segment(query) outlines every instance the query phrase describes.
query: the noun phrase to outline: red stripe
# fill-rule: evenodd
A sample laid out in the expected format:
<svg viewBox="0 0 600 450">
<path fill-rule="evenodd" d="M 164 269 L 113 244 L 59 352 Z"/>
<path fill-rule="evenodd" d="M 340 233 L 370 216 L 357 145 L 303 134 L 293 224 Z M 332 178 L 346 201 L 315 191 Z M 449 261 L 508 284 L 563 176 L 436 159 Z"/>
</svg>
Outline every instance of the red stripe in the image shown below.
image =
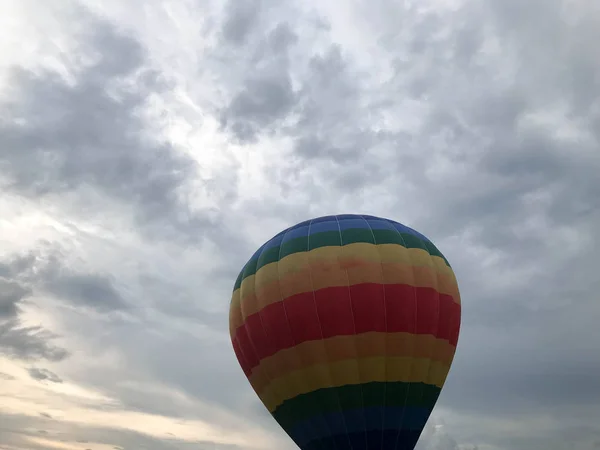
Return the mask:
<svg viewBox="0 0 600 450">
<path fill-rule="evenodd" d="M 247 378 L 251 375 L 251 371 L 250 367 L 240 348 L 239 341 L 236 336 L 232 341 L 234 351 L 237 358 L 245 374 Z"/>
<path fill-rule="evenodd" d="M 254 348 L 252 340 L 250 339 L 248 331 L 249 327 L 246 327 L 242 330 L 241 326 L 236 335 L 236 341 L 237 341 L 239 350 L 242 354 L 244 358 L 244 363 L 247 365 L 242 367 L 245 373 L 247 369 L 252 368 L 257 366 L 260 360 L 257 356 L 257 353 Z"/>
<path fill-rule="evenodd" d="M 331 287 L 295 295 L 267 306 L 257 313 L 250 315 L 236 331 L 237 351 L 244 355 L 242 365 L 245 373 L 249 373 L 263 359 L 283 350 L 307 341 L 342 335 L 352 335 L 367 332 L 407 332 L 417 334 L 431 334 L 456 346 L 460 323 L 460 307 L 449 294 L 440 294 L 432 288 L 401 285 L 365 283 L 346 287 Z"/>
</svg>

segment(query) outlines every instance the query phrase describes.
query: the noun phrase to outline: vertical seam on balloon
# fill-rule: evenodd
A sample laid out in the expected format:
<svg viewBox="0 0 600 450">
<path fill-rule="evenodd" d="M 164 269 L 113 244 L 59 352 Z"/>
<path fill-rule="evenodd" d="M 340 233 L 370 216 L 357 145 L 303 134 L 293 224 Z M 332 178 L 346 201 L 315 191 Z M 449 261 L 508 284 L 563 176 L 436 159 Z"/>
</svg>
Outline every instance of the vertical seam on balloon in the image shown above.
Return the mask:
<svg viewBox="0 0 600 450">
<path fill-rule="evenodd" d="M 409 262 L 409 267 L 411 268 L 413 279 L 410 287 L 412 292 L 415 306 L 414 319 L 414 327 L 413 338 L 412 353 L 410 360 L 409 380 L 407 383 L 407 387 L 405 395 L 404 406 L 403 406 L 399 424 L 398 425 L 398 434 L 393 448 L 397 449 L 398 442 L 402 430 L 402 426 L 406 412 L 406 404 L 408 399 L 412 381 L 410 381 L 414 365 L 416 342 L 416 331 L 418 320 L 418 302 L 416 293 L 415 280 L 416 278 L 414 264 L 412 263 L 409 249 L 400 231 L 397 229 L 395 224 L 392 224 L 404 246 L 407 251 Z"/>
<path fill-rule="evenodd" d="M 287 312 L 281 288 L 280 264 L 282 251 L 284 242 L 287 235 L 292 229 L 288 229 L 283 235 L 279 250 L 277 264 L 277 278 L 278 286 L 285 318 L 290 334 L 290 336 L 294 344 L 292 347 L 297 359 L 303 364 L 305 362 L 301 359 L 297 349 L 297 343 L 294 337 Z M 320 437 L 315 440 L 310 442 L 317 442 L 319 447 L 322 448 L 322 440 Z M 304 387 L 303 391 L 308 391 L 308 385 L 304 382 Z M 308 422 L 311 429 L 314 431 L 316 427 L 313 427 L 311 422 Z M 324 421 L 328 429 L 329 429 L 328 424 Z M 318 436 L 318 429 L 316 434 L 314 434 Z M 303 381 L 304 381 L 304 378 L 300 377 Z M 280 406 L 286 402 L 284 401 Z"/>
<path fill-rule="evenodd" d="M 312 268 L 310 262 L 310 241 L 311 229 L 313 220 L 311 219 L 309 223 L 307 238 L 307 259 L 309 270 L 309 274 L 315 310 L 323 344 L 323 346 L 326 358 L 329 359 L 329 356 L 327 352 L 327 348 L 324 341 L 324 335 L 316 301 L 314 285 L 312 274 Z M 333 378 L 330 365 L 326 361 L 327 372 L 329 376 L 329 387 L 333 389 L 332 392 L 335 392 L 340 412 L 347 434 L 348 434 L 348 428 L 342 413 L 341 402 L 338 394 L 333 385 Z M 334 439 L 333 432 L 334 431 L 330 430 L 333 446 L 337 450 L 337 445 Z M 326 424 L 328 422 L 324 420 Z"/>
<path fill-rule="evenodd" d="M 352 340 L 354 347 L 355 353 L 357 358 L 356 362 L 357 370 L 359 381 L 358 385 L 360 389 L 361 395 L 361 400 L 362 406 L 365 425 L 365 442 L 367 441 L 366 426 L 366 413 L 364 413 L 364 393 L 362 387 L 362 381 L 360 375 L 360 367 L 358 359 L 358 349 L 356 343 L 356 338 L 357 332 L 351 293 L 349 277 L 347 269 L 343 269 L 346 276 L 349 298 L 349 302 L 353 324 L 354 331 L 354 335 Z M 339 258 L 343 251 L 344 243 L 341 228 L 340 222 L 336 214 L 335 219 L 337 224 L 340 238 L 340 246 L 341 248 L 340 255 L 338 255 L 338 264 L 342 267 Z M 350 447 L 352 448 L 352 444 L 350 441 Z"/>
<path fill-rule="evenodd" d="M 437 337 L 439 333 L 440 319 L 441 313 L 440 309 L 441 307 L 440 303 L 438 271 L 433 269 L 435 284 L 435 296 L 437 300 L 437 319 L 435 327 L 435 332 L 433 336 L 432 346 L 431 353 L 429 359 L 429 366 L 427 372 L 427 377 L 425 381 L 425 386 L 429 385 L 429 379 L 437 345 Z M 435 264 L 432 256 L 427 246 L 427 242 L 424 242 L 428 255 L 430 262 L 430 266 L 435 269 Z M 423 400 L 425 392 L 423 387 L 421 395 L 421 400 Z M 433 410 L 433 406 L 437 403 L 437 397 L 436 400 L 433 404 L 430 413 L 431 414 Z M 421 432 L 424 430 L 422 428 Z"/>
<path fill-rule="evenodd" d="M 379 258 L 381 273 L 381 284 L 380 284 L 383 296 L 384 326 L 385 324 L 384 347 L 384 376 L 383 391 L 384 389 L 383 399 L 381 432 L 381 445 L 380 450 L 383 450 L 384 440 L 385 417 L 386 409 L 387 385 L 387 339 L 388 335 L 387 312 L 386 298 L 383 260 L 381 256 L 381 252 L 379 247 L 373 230 L 367 219 L 363 215 L 359 216 L 365 221 L 372 235 L 375 248 Z"/>
</svg>

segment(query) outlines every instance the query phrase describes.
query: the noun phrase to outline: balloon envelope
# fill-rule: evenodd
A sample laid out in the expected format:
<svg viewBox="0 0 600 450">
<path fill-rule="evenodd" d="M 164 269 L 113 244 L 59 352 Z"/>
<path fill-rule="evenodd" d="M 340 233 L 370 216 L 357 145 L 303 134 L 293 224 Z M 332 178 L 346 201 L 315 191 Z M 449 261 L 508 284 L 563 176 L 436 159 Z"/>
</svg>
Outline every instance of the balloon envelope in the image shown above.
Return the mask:
<svg viewBox="0 0 600 450">
<path fill-rule="evenodd" d="M 391 220 L 366 215 L 337 215 L 318 218 L 298 224 L 278 234 L 260 247 L 244 267 L 235 284 L 230 309 L 230 331 L 233 347 L 240 364 L 256 393 L 277 421 L 302 450 L 368 450 L 413 449 L 436 402 L 453 360 L 459 334 L 461 310 L 458 286 L 451 266 L 431 241 L 417 231 Z"/>
</svg>

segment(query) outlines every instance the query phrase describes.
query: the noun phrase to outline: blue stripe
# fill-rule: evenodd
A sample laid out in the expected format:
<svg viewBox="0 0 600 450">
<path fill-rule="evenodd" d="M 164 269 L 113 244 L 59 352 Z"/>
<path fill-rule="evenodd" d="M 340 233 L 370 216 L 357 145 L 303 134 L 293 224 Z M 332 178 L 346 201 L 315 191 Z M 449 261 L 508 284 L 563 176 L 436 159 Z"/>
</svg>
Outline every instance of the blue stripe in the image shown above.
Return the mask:
<svg viewBox="0 0 600 450">
<path fill-rule="evenodd" d="M 296 424 L 287 431 L 296 443 L 301 446 L 317 439 L 321 440 L 336 435 L 386 429 L 391 430 L 396 429 L 421 431 L 425 425 L 431 413 L 431 408 L 411 407 L 388 407 L 380 406 L 340 411 L 324 414 L 319 414 Z M 322 427 L 323 421 L 327 424 L 327 430 Z"/>
<path fill-rule="evenodd" d="M 355 218 L 362 218 L 363 216 L 364 215 L 350 214 L 342 214 L 334 216 L 339 220 L 339 221 L 357 219 Z"/>
<path fill-rule="evenodd" d="M 393 429 L 389 430 L 381 430 L 357 433 L 342 434 L 314 441 L 304 444 L 297 444 L 301 450 L 413 450 L 421 434 L 421 430 L 402 430 Z"/>
<path fill-rule="evenodd" d="M 284 237 L 284 232 L 280 233 L 274 237 L 261 247 L 261 250 L 265 251 L 270 249 L 271 248 L 276 247 L 280 245 Z"/>
<path fill-rule="evenodd" d="M 331 221 L 335 222 L 335 221 L 339 219 L 339 216 L 331 215 L 326 215 L 328 216 L 323 216 L 312 219 L 312 223 L 314 224 L 322 222 Z"/>
<path fill-rule="evenodd" d="M 294 239 L 301 238 L 306 238 L 308 235 L 309 226 L 307 225 L 303 225 L 303 226 L 291 228 L 286 232 L 282 242 L 283 243 L 287 242 Z"/>
<path fill-rule="evenodd" d="M 394 226 L 399 232 L 404 233 L 411 234 L 423 240 L 430 241 L 427 237 L 413 229 L 402 224 L 396 222 L 392 222 Z"/>
<path fill-rule="evenodd" d="M 309 224 L 311 234 L 320 232 L 353 229 L 363 229 L 367 228 L 396 230 L 401 233 L 405 233 L 413 235 L 423 240 L 431 243 L 430 239 L 413 229 L 398 222 L 383 218 L 369 215 L 342 214 L 318 217 L 310 220 L 306 220 L 299 223 L 280 232 L 274 236 L 259 248 L 250 259 L 242 271 L 242 274 L 247 268 L 254 267 L 262 252 L 277 246 L 284 242 L 301 237 L 306 237 L 308 234 Z"/>
<path fill-rule="evenodd" d="M 335 231 L 339 231 L 339 226 L 337 221 L 333 220 L 333 221 L 329 220 L 327 221 L 322 221 L 317 223 L 313 223 L 311 226 L 311 235 L 314 234 L 322 232 Z"/>
<path fill-rule="evenodd" d="M 396 229 L 393 224 L 393 223 L 387 220 L 383 219 L 376 219 L 366 218 L 367 221 L 370 227 L 375 230 L 383 230 L 396 231 Z"/>
<path fill-rule="evenodd" d="M 367 221 L 361 217 L 357 218 L 341 220 L 339 222 L 340 229 L 343 231 L 350 229 L 369 229 Z"/>
</svg>

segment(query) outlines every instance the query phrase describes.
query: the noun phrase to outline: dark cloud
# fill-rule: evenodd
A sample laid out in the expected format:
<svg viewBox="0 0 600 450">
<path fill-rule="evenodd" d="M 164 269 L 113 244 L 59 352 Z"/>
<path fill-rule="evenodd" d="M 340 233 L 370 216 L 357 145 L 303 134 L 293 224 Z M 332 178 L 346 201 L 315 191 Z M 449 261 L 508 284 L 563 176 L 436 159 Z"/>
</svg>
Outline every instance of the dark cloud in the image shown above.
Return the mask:
<svg viewBox="0 0 600 450">
<path fill-rule="evenodd" d="M 98 311 L 103 312 L 127 309 L 127 304 L 120 294 L 110 278 L 105 277 L 93 274 L 66 274 L 50 281 L 45 287 L 52 293 L 58 296 L 62 299 L 69 301 L 77 305 L 86 305 Z"/>
<path fill-rule="evenodd" d="M 227 14 L 222 27 L 222 34 L 225 40 L 238 45 L 242 44 L 248 36 L 251 31 L 257 26 L 257 21 L 260 17 L 261 10 L 263 7 L 261 0 L 247 0 L 239 1 L 231 0 L 227 2 L 226 9 Z"/>
<path fill-rule="evenodd" d="M 28 368 L 28 372 L 31 378 L 40 381 L 48 381 L 54 383 L 62 383 L 63 381 L 58 375 L 47 369 L 39 368 Z"/>
<path fill-rule="evenodd" d="M 0 276 L 7 279 L 16 277 L 17 276 L 31 267 L 34 263 L 36 257 L 34 253 L 25 253 L 27 254 L 12 255 L 9 259 L 0 262 Z"/>
<path fill-rule="evenodd" d="M 32 264 L 32 259 L 30 255 L 20 255 L 4 261 L 0 261 L 0 321 L 4 320 L 15 319 L 20 311 L 19 305 L 32 293 L 30 288 L 17 280 L 15 278 Z"/>
<path fill-rule="evenodd" d="M 45 244 L 39 243 L 37 250 L 23 255 L 13 255 L 6 262 L 0 263 L 0 273 L 3 272 L 12 279 L 0 278 L 0 306 L 0 313 L 4 310 L 7 316 L 11 313 L 14 318 L 18 312 L 18 303 L 31 294 L 33 288 L 56 297 L 75 306 L 85 306 L 99 312 L 105 312 L 128 309 L 128 305 L 116 286 L 111 276 L 107 275 L 88 273 L 79 271 L 66 265 L 67 254 L 56 244 L 51 243 Z"/>
<path fill-rule="evenodd" d="M 145 55 L 144 50 L 136 40 L 119 32 L 107 23 L 88 17 L 82 17 L 90 24 L 81 41 L 97 56 L 97 61 L 77 74 L 75 82 L 68 82 L 56 74 L 48 72 L 35 73 L 15 67 L 12 77 L 13 95 L 3 103 L 6 118 L 0 124 L 3 151 L 0 155 L 0 165 L 8 179 L 7 189 L 32 198 L 63 196 L 70 192 L 77 192 L 77 212 L 89 219 L 101 216 L 96 203 L 90 203 L 87 196 L 96 193 L 133 207 L 131 211 L 140 226 L 149 232 L 193 238 L 201 235 L 203 226 L 211 225 L 208 218 L 194 213 L 179 197 L 183 192 L 185 181 L 196 176 L 196 163 L 158 140 L 146 130 L 142 117 L 142 109 L 151 93 L 165 91 L 169 87 L 157 74 L 143 67 Z"/>
<path fill-rule="evenodd" d="M 0 319 L 14 318 L 18 313 L 18 304 L 32 292 L 30 290 L 15 282 L 0 278 Z"/>
<path fill-rule="evenodd" d="M 70 354 L 67 350 L 51 343 L 57 336 L 40 325 L 31 326 L 24 324 L 20 316 L 22 303 L 32 292 L 31 286 L 21 278 L 22 274 L 31 269 L 36 260 L 33 254 L 14 256 L 0 263 L 0 323 L 0 354 L 27 360 L 45 359 L 51 361 L 59 361 L 64 359 Z"/>
<path fill-rule="evenodd" d="M 289 72 L 290 60 L 289 51 L 298 39 L 287 23 L 280 23 L 266 33 L 260 44 L 253 48 L 251 62 L 262 68 L 257 70 L 249 71 L 243 83 L 242 88 L 235 93 L 229 104 L 221 114 L 221 124 L 243 142 L 255 141 L 259 133 L 264 134 L 277 125 L 281 125 L 297 102 L 297 95 L 293 87 Z M 241 14 L 243 8 L 239 11 L 236 5 L 235 14 Z M 225 28 L 229 27 L 226 22 Z"/>
<path fill-rule="evenodd" d="M 11 320 L 0 323 L 0 354 L 25 360 L 31 360 L 44 359 L 50 361 L 60 361 L 66 358 L 70 354 L 67 350 L 51 343 L 57 336 L 49 331 L 40 326 L 27 326 L 16 320 Z"/>
<path fill-rule="evenodd" d="M 60 254 L 52 247 L 49 256 L 41 250 L 21 255 L 14 255 L 0 263 L 0 272 L 11 279 L 0 277 L 0 352 L 9 356 L 28 360 L 43 359 L 51 361 L 59 361 L 64 359 L 70 354 L 67 350 L 51 343 L 57 336 L 42 325 L 24 325 L 20 306 L 32 293 L 34 288 L 39 292 L 55 295 L 62 301 L 77 306 L 84 306 L 102 313 L 124 309 L 128 306 L 109 278 L 93 274 L 78 274 L 61 265 Z"/>
</svg>

